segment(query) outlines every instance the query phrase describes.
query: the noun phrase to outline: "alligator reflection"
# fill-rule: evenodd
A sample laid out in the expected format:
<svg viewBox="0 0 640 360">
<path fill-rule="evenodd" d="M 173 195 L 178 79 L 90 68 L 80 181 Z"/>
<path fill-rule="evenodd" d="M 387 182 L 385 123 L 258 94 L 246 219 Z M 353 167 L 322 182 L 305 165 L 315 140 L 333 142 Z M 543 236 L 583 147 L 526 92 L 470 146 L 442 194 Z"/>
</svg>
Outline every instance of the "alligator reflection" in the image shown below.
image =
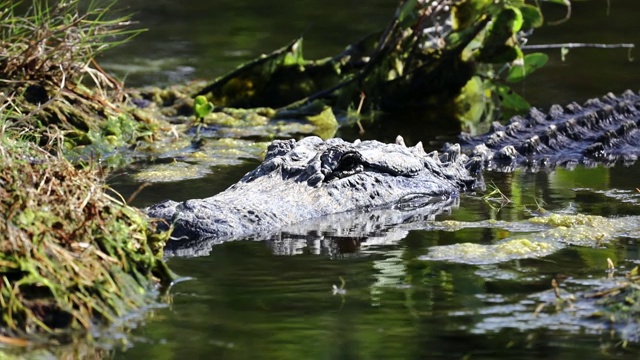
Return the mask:
<svg viewBox="0 0 640 360">
<path fill-rule="evenodd" d="M 277 231 L 245 238 L 244 240 L 265 241 L 276 255 L 283 255 L 312 254 L 334 256 L 343 256 L 349 254 L 356 254 L 368 246 L 394 244 L 406 237 L 410 229 L 426 228 L 425 222 L 434 220 L 437 215 L 445 213 L 450 213 L 451 209 L 459 206 L 459 198 L 442 199 L 427 196 L 421 199 L 411 199 L 411 203 L 404 202 L 388 208 L 369 209 L 328 215 L 284 227 Z M 229 240 L 213 237 L 197 241 L 181 241 L 165 249 L 165 256 L 207 256 L 211 251 L 213 246 Z"/>
<path fill-rule="evenodd" d="M 372 246 L 395 245 L 401 240 L 407 237 L 409 230 L 416 229 L 424 229 L 428 222 L 435 220 L 436 216 L 445 213 L 450 213 L 451 209 L 459 206 L 459 198 L 452 198 L 444 200 L 436 200 L 430 197 L 426 203 L 421 203 L 417 206 L 397 206 L 391 208 L 334 214 L 285 227 L 276 235 L 270 238 L 268 243 L 274 254 L 283 255 L 296 255 L 306 253 L 328 256 L 356 256 L 363 250 Z"/>
</svg>

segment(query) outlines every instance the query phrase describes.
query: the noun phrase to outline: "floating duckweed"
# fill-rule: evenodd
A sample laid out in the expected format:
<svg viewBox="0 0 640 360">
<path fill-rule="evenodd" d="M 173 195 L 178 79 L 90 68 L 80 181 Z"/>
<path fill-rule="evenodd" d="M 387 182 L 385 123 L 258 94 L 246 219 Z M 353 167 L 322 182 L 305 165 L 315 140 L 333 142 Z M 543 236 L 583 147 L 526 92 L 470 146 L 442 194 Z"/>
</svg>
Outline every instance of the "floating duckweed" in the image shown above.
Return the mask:
<svg viewBox="0 0 640 360">
<path fill-rule="evenodd" d="M 175 162 L 168 164 L 159 164 L 153 165 L 141 171 L 134 175 L 135 180 L 141 182 L 171 182 L 199 178 L 211 172 L 208 166 L 196 165 L 180 162 Z"/>
<path fill-rule="evenodd" d="M 441 221 L 440 224 L 438 224 L 445 228 L 450 229 L 458 229 L 462 227 L 462 223 L 460 221 L 452 220 L 445 220 Z"/>
<path fill-rule="evenodd" d="M 608 219 L 600 216 L 586 215 L 565 215 L 555 214 L 550 216 L 536 217 L 528 220 L 530 223 L 553 226 L 553 228 L 540 232 L 529 234 L 527 238 L 508 238 L 497 244 L 490 245 L 467 243 L 431 247 L 428 255 L 421 258 L 425 260 L 443 260 L 455 262 L 481 264 L 494 263 L 517 259 L 546 256 L 568 245 L 573 245 L 589 247 L 598 247 L 610 241 L 619 235 L 637 227 L 639 217 L 628 217 Z M 453 221 L 444 222 L 444 227 L 462 227 L 461 223 Z"/>
<path fill-rule="evenodd" d="M 529 256 L 533 254 L 545 254 L 549 251 L 554 249 L 552 245 L 548 243 L 533 241 L 526 239 L 515 239 L 496 245 L 496 251 L 504 254 L 508 256 L 516 255 L 520 255 Z"/>
<path fill-rule="evenodd" d="M 315 115 L 310 115 L 306 117 L 307 121 L 308 121 L 315 126 L 322 129 L 327 128 L 332 129 L 336 129 L 339 125 L 336 118 L 332 108 L 328 106 L 324 106 L 321 112 Z"/>
<path fill-rule="evenodd" d="M 528 239 L 518 238 L 494 245 L 488 245 L 469 243 L 464 243 L 442 246 L 432 247 L 427 255 L 420 258 L 422 260 L 442 260 L 454 262 L 474 264 L 486 264 L 502 262 L 514 259 L 518 259 L 545 256 L 550 254 L 557 250 L 559 247 L 551 243 L 532 241 Z"/>
<path fill-rule="evenodd" d="M 548 216 L 534 217 L 529 219 L 530 222 L 538 224 L 547 224 L 551 226 L 562 226 L 569 227 L 579 225 L 585 225 L 594 227 L 599 226 L 608 222 L 610 220 L 603 217 L 594 215 L 590 215 L 578 214 L 573 215 L 563 214 L 552 214 Z"/>
</svg>

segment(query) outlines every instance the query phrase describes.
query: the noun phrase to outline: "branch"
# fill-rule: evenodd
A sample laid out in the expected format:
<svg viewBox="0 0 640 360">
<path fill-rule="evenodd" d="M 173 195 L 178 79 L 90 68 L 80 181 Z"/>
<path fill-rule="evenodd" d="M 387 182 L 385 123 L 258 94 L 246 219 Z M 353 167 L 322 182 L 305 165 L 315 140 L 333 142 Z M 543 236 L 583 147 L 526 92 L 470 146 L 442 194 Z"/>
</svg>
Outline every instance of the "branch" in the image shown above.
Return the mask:
<svg viewBox="0 0 640 360">
<path fill-rule="evenodd" d="M 635 48 L 635 44 L 630 43 L 610 44 L 588 43 L 562 43 L 558 44 L 550 44 L 528 45 L 524 45 L 520 47 L 523 49 L 545 49 L 568 48 L 600 48 L 604 49 L 619 48 Z"/>
</svg>

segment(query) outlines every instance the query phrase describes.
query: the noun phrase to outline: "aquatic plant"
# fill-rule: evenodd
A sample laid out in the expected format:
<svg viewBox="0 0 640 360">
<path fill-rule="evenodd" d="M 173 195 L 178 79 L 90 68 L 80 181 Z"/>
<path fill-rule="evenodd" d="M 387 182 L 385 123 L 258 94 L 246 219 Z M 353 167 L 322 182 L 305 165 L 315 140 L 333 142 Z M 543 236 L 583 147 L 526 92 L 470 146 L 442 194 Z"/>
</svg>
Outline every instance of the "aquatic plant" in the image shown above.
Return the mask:
<svg viewBox="0 0 640 360">
<path fill-rule="evenodd" d="M 3 236 L 0 246 L 0 343 L 19 345 L 51 341 L 66 342 L 72 337 L 109 324 L 156 301 L 158 285 L 170 283 L 172 276 L 160 256 L 166 234 L 157 234 L 145 215 L 129 206 L 105 185 L 104 168 L 98 165 L 97 157 L 115 148 L 136 142 L 140 136 L 150 136 L 153 124 L 139 122 L 122 110 L 123 96 L 121 84 L 103 72 L 93 59 L 99 53 L 127 39 L 139 31 L 125 30 L 129 17 L 113 18 L 106 15 L 115 2 L 101 8 L 95 0 L 87 4 L 78 0 L 52 2 L 33 0 L 28 6 L 18 2 L 0 0 L 0 95 L 0 232 Z M 65 155 L 81 161 L 72 164 Z M 84 86 L 90 78 L 93 87 Z"/>
<path fill-rule="evenodd" d="M 386 28 L 351 45 L 343 52 L 333 57 L 314 61 L 303 59 L 301 38 L 267 56 L 263 56 L 243 65 L 200 90 L 196 95 L 205 96 L 220 106 L 245 107 L 285 107 L 289 110 L 305 104 L 318 101 L 340 109 L 355 108 L 367 110 L 397 110 L 411 108 L 428 108 L 451 113 L 451 108 L 477 118 L 484 112 L 486 98 L 500 100 L 504 106 L 521 109 L 529 105 L 507 85 L 520 81 L 546 63 L 547 55 L 539 53 L 523 55 L 522 47 L 531 31 L 544 23 L 539 6 L 528 4 L 523 0 L 454 0 L 429 1 L 405 0 L 400 3 Z"/>
<path fill-rule="evenodd" d="M 153 226 L 141 212 L 124 204 L 104 183 L 100 168 L 93 166 L 77 168 L 60 156 L 56 156 L 28 141 L 21 141 L 19 133 L 10 134 L 5 122 L 0 131 L 0 232 L 5 237 L 0 243 L 0 301 L 2 312 L 0 319 L 0 340 L 8 336 L 17 336 L 32 340 L 43 334 L 62 342 L 76 330 L 87 331 L 97 326 L 110 324 L 120 317 L 155 301 L 157 284 L 168 284 L 173 278 L 160 257 L 164 239 L 155 233 Z M 50 133 L 51 138 L 56 138 L 58 147 L 62 140 Z"/>
<path fill-rule="evenodd" d="M 214 109 L 214 107 L 212 103 L 208 101 L 206 97 L 202 96 L 196 96 L 194 103 L 194 115 L 198 121 L 202 121 L 204 117 L 210 114 Z"/>
</svg>

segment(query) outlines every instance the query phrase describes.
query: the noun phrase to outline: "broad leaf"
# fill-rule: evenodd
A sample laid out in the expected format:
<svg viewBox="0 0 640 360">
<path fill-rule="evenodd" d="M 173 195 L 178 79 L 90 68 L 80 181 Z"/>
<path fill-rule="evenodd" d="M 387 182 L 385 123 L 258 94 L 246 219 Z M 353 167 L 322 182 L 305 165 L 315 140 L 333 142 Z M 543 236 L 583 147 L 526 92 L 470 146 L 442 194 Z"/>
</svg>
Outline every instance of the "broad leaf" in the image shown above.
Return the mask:
<svg viewBox="0 0 640 360">
<path fill-rule="evenodd" d="M 487 63 L 500 63 L 513 61 L 521 57 L 521 52 L 519 48 L 511 46 L 506 42 L 510 41 L 521 28 L 523 23 L 523 16 L 519 9 L 514 7 L 509 6 L 504 9 L 495 17 L 478 55 L 478 60 Z"/>
<path fill-rule="evenodd" d="M 515 92 L 509 87 L 504 85 L 496 85 L 496 91 L 501 101 L 502 107 L 512 110 L 519 113 L 529 110 L 530 106 L 528 102 L 521 96 Z"/>
<path fill-rule="evenodd" d="M 194 115 L 199 119 L 203 118 L 213 112 L 214 107 L 212 103 L 208 101 L 205 96 L 200 95 L 195 97 L 194 104 Z"/>
<path fill-rule="evenodd" d="M 548 55 L 541 53 L 532 53 L 524 56 L 522 65 L 516 65 L 511 67 L 507 76 L 506 80 L 513 83 L 521 81 L 527 76 L 532 73 L 536 70 L 542 67 L 547 63 L 548 59 Z"/>
<path fill-rule="evenodd" d="M 537 28 L 543 25 L 544 19 L 543 21 L 543 16 L 539 8 L 532 5 L 526 4 L 519 7 L 520 12 L 522 13 L 523 21 L 523 28 L 526 29 Z"/>
<path fill-rule="evenodd" d="M 466 29 L 481 16 L 485 13 L 488 5 L 491 4 L 492 0 L 470 0 L 468 1 L 460 2 L 452 6 L 452 28 L 457 31 L 457 30 Z"/>
</svg>

